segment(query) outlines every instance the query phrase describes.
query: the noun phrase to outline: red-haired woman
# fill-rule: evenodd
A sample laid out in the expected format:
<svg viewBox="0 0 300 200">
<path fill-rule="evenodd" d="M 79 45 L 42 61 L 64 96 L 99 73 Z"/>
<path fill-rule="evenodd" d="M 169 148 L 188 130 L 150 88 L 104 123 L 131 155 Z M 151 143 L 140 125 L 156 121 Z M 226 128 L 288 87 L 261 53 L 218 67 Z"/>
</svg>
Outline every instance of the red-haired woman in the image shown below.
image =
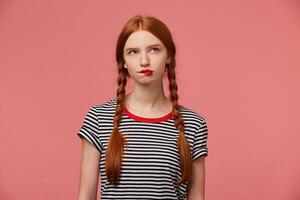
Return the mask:
<svg viewBox="0 0 300 200">
<path fill-rule="evenodd" d="M 82 139 L 82 155 L 80 179 L 79 200 L 97 199 L 98 179 L 101 174 L 101 199 L 124 199 L 128 200 L 135 199 L 153 199 L 204 200 L 205 166 L 205 158 L 208 154 L 207 143 L 207 126 L 204 117 L 184 106 L 179 104 L 175 71 L 175 46 L 170 32 L 165 24 L 155 17 L 137 15 L 130 19 L 125 25 L 119 36 L 116 48 L 116 60 L 118 64 L 118 87 L 116 97 L 109 99 L 101 104 L 91 106 L 86 115 L 78 134 Z M 169 86 L 169 98 L 164 95 L 163 79 L 166 74 L 168 78 Z M 133 80 L 134 86 L 130 93 L 126 94 L 125 89 L 128 77 Z"/>
</svg>

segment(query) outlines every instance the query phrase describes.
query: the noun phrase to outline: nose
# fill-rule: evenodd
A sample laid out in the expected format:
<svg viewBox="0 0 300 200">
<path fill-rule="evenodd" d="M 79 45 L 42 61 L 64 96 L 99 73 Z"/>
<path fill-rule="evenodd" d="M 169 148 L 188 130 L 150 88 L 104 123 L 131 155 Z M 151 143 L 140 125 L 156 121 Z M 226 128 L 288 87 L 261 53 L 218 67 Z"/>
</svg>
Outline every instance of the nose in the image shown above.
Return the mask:
<svg viewBox="0 0 300 200">
<path fill-rule="evenodd" d="M 142 53 L 141 56 L 141 60 L 140 64 L 142 67 L 149 66 L 150 62 L 149 64 L 149 59 L 147 55 L 147 53 Z"/>
</svg>

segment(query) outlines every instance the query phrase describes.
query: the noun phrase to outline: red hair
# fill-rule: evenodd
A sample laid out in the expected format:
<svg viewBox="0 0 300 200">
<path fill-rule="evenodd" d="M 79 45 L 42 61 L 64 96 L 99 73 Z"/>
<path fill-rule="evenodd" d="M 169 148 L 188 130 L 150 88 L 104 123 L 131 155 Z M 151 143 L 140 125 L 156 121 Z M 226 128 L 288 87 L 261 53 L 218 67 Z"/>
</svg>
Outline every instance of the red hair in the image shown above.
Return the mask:
<svg viewBox="0 0 300 200">
<path fill-rule="evenodd" d="M 170 64 L 166 64 L 166 67 L 168 75 L 170 96 L 169 97 L 172 103 L 173 107 L 172 111 L 173 115 L 174 123 L 179 132 L 177 144 L 180 159 L 181 173 L 182 175 L 178 185 L 189 180 L 190 178 L 192 167 L 192 159 L 189 145 L 184 134 L 184 124 L 180 111 L 180 106 L 178 102 L 178 95 L 177 91 L 178 89 L 176 81 L 175 68 L 176 63 L 175 60 L 176 49 L 170 32 L 166 25 L 155 17 L 136 15 L 127 22 L 123 28 L 118 38 L 116 49 L 116 59 L 118 66 L 118 78 L 117 101 L 116 110 L 113 123 L 113 130 L 110 137 L 106 153 L 105 164 L 106 175 L 110 183 L 117 184 L 123 156 L 124 149 L 126 145 L 126 138 L 119 132 L 118 127 L 120 123 L 124 109 L 125 87 L 127 83 L 128 71 L 124 67 L 125 62 L 123 56 L 124 46 L 129 36 L 134 32 L 140 30 L 148 31 L 160 39 L 167 49 L 168 54 L 171 58 Z"/>
</svg>

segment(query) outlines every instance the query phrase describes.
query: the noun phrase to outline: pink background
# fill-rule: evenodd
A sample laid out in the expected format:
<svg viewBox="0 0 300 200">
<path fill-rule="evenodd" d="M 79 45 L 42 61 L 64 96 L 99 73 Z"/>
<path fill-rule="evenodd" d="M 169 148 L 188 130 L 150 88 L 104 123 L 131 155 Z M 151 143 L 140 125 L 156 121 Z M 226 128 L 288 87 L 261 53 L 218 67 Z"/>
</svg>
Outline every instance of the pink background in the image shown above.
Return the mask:
<svg viewBox="0 0 300 200">
<path fill-rule="evenodd" d="M 206 118 L 208 124 L 209 134 L 208 144 L 209 152 L 206 162 L 206 200 L 300 200 L 300 151 L 299 120 L 300 14 L 300 2 L 295 0 L 265 0 L 165 1 L 107 1 L 91 0 L 80 1 L 68 0 L 45 1 L 31 0 L 1 0 L 0 5 L 0 195 L 0 200 L 30 200 L 34 199 L 53 200 L 77 199 L 79 184 L 79 176 L 81 153 L 81 141 L 77 134 L 89 106 L 103 102 L 116 95 L 116 65 L 114 58 L 116 39 L 124 23 L 135 14 L 154 15 L 166 23 L 172 32 L 177 49 L 177 69 L 180 103 L 194 110 Z"/>
</svg>

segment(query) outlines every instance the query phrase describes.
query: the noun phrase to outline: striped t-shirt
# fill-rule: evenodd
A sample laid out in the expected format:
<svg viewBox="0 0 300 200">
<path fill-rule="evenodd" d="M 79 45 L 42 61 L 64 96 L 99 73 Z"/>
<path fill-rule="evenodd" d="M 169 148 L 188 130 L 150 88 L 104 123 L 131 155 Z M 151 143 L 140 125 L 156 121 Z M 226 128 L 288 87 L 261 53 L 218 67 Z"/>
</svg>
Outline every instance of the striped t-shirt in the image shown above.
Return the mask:
<svg viewBox="0 0 300 200">
<path fill-rule="evenodd" d="M 124 199 L 128 200 L 135 199 L 149 200 L 156 199 L 184 200 L 187 194 L 187 184 L 182 184 L 178 187 L 175 183 L 179 181 L 181 176 L 180 165 L 180 159 L 178 154 L 177 143 L 179 132 L 176 128 L 172 116 L 172 112 L 159 118 L 146 118 L 138 116 L 132 113 L 125 107 L 121 122 L 118 129 L 121 133 L 126 133 L 127 147 L 124 151 L 118 185 L 113 185 L 108 182 L 105 172 L 105 155 L 108 144 L 109 137 L 112 131 L 113 125 L 113 118 L 117 101 L 113 98 L 101 104 L 91 106 L 84 119 L 78 135 L 81 139 L 85 138 L 99 150 L 100 154 L 100 161 L 99 166 L 101 181 L 101 199 L 115 199 L 119 200 Z M 205 119 L 195 112 L 181 105 L 180 112 L 184 121 L 185 136 L 191 148 L 192 159 L 194 160 L 202 156 L 208 156 L 207 141 L 207 127 Z"/>
</svg>

